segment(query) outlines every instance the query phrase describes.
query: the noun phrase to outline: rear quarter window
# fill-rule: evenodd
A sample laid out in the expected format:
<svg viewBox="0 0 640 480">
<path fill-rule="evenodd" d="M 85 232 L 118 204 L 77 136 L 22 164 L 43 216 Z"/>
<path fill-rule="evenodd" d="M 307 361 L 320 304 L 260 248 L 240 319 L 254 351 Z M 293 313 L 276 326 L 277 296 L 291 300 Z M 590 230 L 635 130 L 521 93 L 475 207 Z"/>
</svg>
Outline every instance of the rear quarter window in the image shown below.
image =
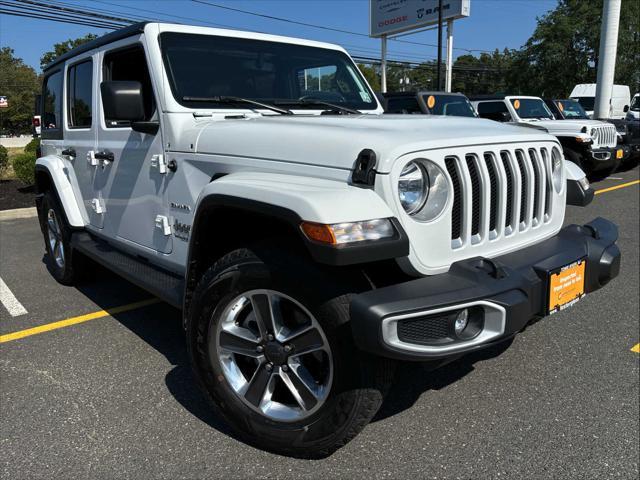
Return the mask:
<svg viewBox="0 0 640 480">
<path fill-rule="evenodd" d="M 63 75 L 61 69 L 46 76 L 43 81 L 42 108 L 42 130 L 41 135 L 43 139 L 62 139 L 62 101 Z"/>
</svg>

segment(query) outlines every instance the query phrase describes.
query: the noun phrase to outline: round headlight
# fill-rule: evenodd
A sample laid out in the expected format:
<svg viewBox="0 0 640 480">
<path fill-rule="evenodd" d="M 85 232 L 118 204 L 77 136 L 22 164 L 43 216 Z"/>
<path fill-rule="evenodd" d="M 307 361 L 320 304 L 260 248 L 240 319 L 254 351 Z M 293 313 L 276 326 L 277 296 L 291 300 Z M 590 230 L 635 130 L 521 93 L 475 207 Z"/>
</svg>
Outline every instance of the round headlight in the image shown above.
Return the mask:
<svg viewBox="0 0 640 480">
<path fill-rule="evenodd" d="M 563 166 L 562 155 L 560 151 L 555 147 L 552 152 L 552 177 L 554 188 L 558 194 L 561 192 L 563 183 Z"/>
<path fill-rule="evenodd" d="M 400 201 L 405 211 L 417 221 L 426 222 L 433 220 L 441 214 L 446 205 L 449 187 L 445 174 L 438 166 L 428 160 L 418 159 L 407 164 L 403 169 L 400 175 L 398 189 Z"/>
<path fill-rule="evenodd" d="M 398 185 L 398 191 L 400 202 L 407 214 L 411 215 L 418 211 L 424 204 L 427 198 L 428 192 L 428 178 L 424 167 L 419 163 L 412 161 L 407 164 L 403 169 L 400 175 Z"/>
</svg>

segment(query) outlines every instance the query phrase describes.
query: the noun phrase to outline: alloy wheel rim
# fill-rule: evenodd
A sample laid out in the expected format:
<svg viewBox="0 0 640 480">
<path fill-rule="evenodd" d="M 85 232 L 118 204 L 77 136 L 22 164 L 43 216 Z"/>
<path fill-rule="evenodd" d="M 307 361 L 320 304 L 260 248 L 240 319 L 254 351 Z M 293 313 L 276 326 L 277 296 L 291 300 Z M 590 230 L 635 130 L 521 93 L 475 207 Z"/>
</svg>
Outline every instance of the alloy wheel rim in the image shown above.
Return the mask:
<svg viewBox="0 0 640 480">
<path fill-rule="evenodd" d="M 226 380 L 238 398 L 251 409 L 272 420 L 287 422 L 298 421 L 315 413 L 327 399 L 333 379 L 333 363 L 330 347 L 320 325 L 312 314 L 298 301 L 280 292 L 262 289 L 246 292 L 232 300 L 223 313 L 216 330 L 215 338 L 219 362 Z"/>
<path fill-rule="evenodd" d="M 64 247 L 60 225 L 58 221 L 56 213 L 53 209 L 49 209 L 47 216 L 47 228 L 50 251 L 58 267 L 64 268 L 65 262 L 65 254 Z"/>
</svg>

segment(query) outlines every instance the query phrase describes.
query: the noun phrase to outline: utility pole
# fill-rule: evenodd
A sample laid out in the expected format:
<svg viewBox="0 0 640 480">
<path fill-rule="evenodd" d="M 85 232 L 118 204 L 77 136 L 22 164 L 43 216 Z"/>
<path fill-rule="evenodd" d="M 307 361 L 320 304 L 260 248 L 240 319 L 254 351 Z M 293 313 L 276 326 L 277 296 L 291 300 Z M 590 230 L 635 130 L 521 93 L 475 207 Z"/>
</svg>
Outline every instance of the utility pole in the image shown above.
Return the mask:
<svg viewBox="0 0 640 480">
<path fill-rule="evenodd" d="M 608 118 L 610 114 L 610 105 L 614 79 L 616 60 L 621 0 L 604 0 L 603 7 L 598 64 L 595 104 L 593 118 L 595 119 Z"/>
<path fill-rule="evenodd" d="M 452 74 L 453 52 L 453 19 L 447 19 L 447 58 L 446 65 L 445 88 L 445 92 L 451 92 L 452 84 Z"/>
<path fill-rule="evenodd" d="M 387 77 L 386 73 L 387 61 L 386 59 L 387 55 L 387 36 L 383 35 L 381 38 L 381 89 L 382 93 L 387 93 Z"/>
<path fill-rule="evenodd" d="M 437 86 L 436 90 L 441 92 L 441 73 L 442 51 L 442 6 L 443 0 L 438 0 L 438 40 L 437 47 L 438 51 L 437 56 L 437 73 L 436 78 Z"/>
</svg>

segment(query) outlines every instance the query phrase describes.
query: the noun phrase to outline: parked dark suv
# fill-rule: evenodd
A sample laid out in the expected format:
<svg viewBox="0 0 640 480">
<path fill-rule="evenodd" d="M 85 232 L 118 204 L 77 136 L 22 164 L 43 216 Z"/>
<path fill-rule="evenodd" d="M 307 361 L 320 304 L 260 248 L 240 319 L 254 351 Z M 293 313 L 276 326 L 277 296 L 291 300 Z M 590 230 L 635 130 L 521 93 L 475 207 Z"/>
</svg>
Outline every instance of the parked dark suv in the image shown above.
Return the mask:
<svg viewBox="0 0 640 480">
<path fill-rule="evenodd" d="M 417 92 L 395 92 L 383 94 L 384 101 L 383 105 L 385 113 L 406 114 L 425 114 L 452 116 L 477 117 L 476 113 L 467 97 L 461 93 L 452 93 L 425 91 Z"/>
</svg>

